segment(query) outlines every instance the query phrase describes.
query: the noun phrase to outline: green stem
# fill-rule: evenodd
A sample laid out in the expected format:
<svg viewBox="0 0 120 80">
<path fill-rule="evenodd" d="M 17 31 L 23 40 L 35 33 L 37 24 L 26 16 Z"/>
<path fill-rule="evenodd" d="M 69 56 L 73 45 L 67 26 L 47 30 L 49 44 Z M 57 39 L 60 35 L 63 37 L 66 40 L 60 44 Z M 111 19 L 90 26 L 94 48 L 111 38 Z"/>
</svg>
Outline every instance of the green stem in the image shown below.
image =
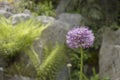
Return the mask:
<svg viewBox="0 0 120 80">
<path fill-rule="evenodd" d="M 82 76 L 83 66 L 83 50 L 84 49 L 80 48 L 80 52 L 81 56 L 80 61 L 80 80 L 82 80 Z"/>
<path fill-rule="evenodd" d="M 85 80 L 89 80 L 85 75 L 84 73 L 81 74 L 82 76 Z"/>
<path fill-rule="evenodd" d="M 70 67 L 68 68 L 69 72 L 69 80 L 71 80 L 71 68 Z"/>
</svg>

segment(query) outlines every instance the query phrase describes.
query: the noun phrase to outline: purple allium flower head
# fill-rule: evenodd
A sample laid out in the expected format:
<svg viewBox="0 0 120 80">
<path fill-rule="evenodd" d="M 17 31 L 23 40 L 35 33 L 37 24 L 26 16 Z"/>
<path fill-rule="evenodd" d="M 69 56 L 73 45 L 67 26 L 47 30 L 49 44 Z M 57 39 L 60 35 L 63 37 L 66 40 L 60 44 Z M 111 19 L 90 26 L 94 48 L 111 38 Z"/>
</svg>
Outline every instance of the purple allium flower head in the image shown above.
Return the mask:
<svg viewBox="0 0 120 80">
<path fill-rule="evenodd" d="M 95 39 L 93 32 L 86 27 L 85 26 L 81 26 L 81 27 L 74 28 L 68 32 L 66 36 L 67 40 L 66 41 L 67 45 L 71 48 L 82 48 L 80 47 L 84 48 L 88 48 L 92 46 L 94 42 L 94 37 Z"/>
</svg>

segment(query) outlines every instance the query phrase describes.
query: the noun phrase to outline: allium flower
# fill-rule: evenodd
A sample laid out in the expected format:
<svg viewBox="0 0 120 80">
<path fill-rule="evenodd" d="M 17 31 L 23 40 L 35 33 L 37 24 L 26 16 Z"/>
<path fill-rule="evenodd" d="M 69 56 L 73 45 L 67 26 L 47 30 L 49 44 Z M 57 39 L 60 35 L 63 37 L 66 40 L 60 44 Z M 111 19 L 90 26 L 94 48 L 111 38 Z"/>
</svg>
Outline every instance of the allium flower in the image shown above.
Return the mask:
<svg viewBox="0 0 120 80">
<path fill-rule="evenodd" d="M 94 37 L 95 39 L 93 32 L 86 27 L 83 26 L 81 27 L 74 28 L 68 32 L 66 36 L 67 40 L 66 41 L 67 45 L 71 48 L 88 48 L 92 46 L 94 41 Z"/>
</svg>

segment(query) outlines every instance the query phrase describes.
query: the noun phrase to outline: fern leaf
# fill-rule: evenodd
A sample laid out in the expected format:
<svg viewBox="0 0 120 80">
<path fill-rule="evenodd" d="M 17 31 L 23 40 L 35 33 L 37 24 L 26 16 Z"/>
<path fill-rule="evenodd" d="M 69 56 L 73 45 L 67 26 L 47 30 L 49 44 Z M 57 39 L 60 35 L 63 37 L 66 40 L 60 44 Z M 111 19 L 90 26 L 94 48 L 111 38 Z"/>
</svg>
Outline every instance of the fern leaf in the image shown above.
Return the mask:
<svg viewBox="0 0 120 80">
<path fill-rule="evenodd" d="M 47 28 L 49 24 L 47 25 L 41 25 L 43 24 L 36 22 L 38 21 L 35 21 L 32 19 L 22 22 L 19 23 L 15 25 L 12 25 L 11 21 L 10 20 L 3 17 L 0 17 L 0 54 L 7 56 L 12 56 L 17 54 L 31 46 L 34 41 L 41 35 L 42 31 L 46 29 Z"/>
<path fill-rule="evenodd" d="M 37 80 L 54 80 L 57 72 L 58 72 L 61 67 L 61 65 L 62 67 L 65 62 L 65 55 L 63 46 L 61 46 L 57 45 L 52 51 L 50 54 L 44 61 L 37 69 Z"/>
<path fill-rule="evenodd" d="M 26 49 L 25 52 L 29 57 L 33 64 L 36 69 L 40 64 L 40 60 L 39 56 L 35 51 L 32 45 L 30 48 L 31 49 Z"/>
</svg>

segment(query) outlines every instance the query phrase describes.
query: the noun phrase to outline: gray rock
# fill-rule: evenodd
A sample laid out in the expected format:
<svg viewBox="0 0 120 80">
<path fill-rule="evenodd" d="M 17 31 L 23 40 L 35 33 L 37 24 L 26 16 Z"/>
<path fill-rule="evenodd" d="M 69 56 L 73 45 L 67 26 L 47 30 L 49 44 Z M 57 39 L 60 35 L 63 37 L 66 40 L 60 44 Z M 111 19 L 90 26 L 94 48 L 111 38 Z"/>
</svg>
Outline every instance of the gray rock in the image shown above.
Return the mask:
<svg viewBox="0 0 120 80">
<path fill-rule="evenodd" d="M 60 72 L 59 72 L 57 77 L 56 80 L 70 80 L 68 79 L 69 77 L 68 69 L 65 65 Z"/>
<path fill-rule="evenodd" d="M 56 20 L 52 17 L 44 16 L 39 16 L 38 15 L 37 20 L 45 24 L 48 23 L 54 23 L 52 22 Z"/>
<path fill-rule="evenodd" d="M 3 72 L 4 72 L 2 67 L 0 67 L 0 80 L 3 80 Z"/>
<path fill-rule="evenodd" d="M 41 40 L 41 42 L 45 44 L 49 44 L 49 43 L 53 45 L 57 42 L 61 44 L 64 44 L 66 40 L 66 34 L 70 27 L 69 28 L 70 25 L 60 21 L 55 20 L 57 21 L 55 21 L 52 23 L 51 24 L 43 33 L 40 40 Z"/>
<path fill-rule="evenodd" d="M 45 30 L 43 32 L 39 40 L 35 41 L 34 46 L 35 51 L 39 54 L 41 60 L 44 54 L 42 54 L 43 52 L 42 51 L 44 47 L 44 46 L 49 45 L 47 46 L 52 45 L 53 47 L 56 43 L 63 44 L 64 44 L 66 40 L 65 41 L 66 37 L 66 34 L 69 29 L 69 24 L 64 23 L 60 21 L 55 20 L 57 21 L 53 21 L 49 27 Z M 44 23 L 45 22 L 46 24 L 46 18 L 44 22 L 44 18 L 42 22 Z M 50 20 L 49 22 L 49 19 L 47 23 L 50 23 L 52 21 Z"/>
<path fill-rule="evenodd" d="M 51 23 L 49 27 L 45 30 L 44 31 L 41 36 L 39 40 L 34 43 L 34 48 L 37 53 L 41 56 L 43 56 L 42 51 L 44 45 L 50 45 L 54 46 L 56 43 L 56 42 L 60 44 L 65 44 L 66 40 L 66 35 L 68 31 L 76 25 L 77 25 L 77 26 L 81 24 L 82 17 L 80 16 L 82 15 L 76 14 L 71 14 L 63 13 L 65 14 L 61 14 L 58 18 L 57 20 L 52 17 L 42 16 L 37 17 L 37 20 L 45 24 L 50 23 Z M 58 74 L 57 79 L 58 80 L 68 80 L 68 71 L 66 65 L 64 65 L 64 66 Z"/>
<path fill-rule="evenodd" d="M 5 67 L 7 64 L 4 58 L 2 57 L 4 56 L 0 56 L 0 67 Z"/>
<path fill-rule="evenodd" d="M 67 13 L 63 13 L 58 16 L 58 20 L 63 21 L 61 22 L 67 23 L 72 27 L 82 25 L 83 24 L 82 20 L 83 22 L 83 17 L 79 14 L 71 14 Z"/>
<path fill-rule="evenodd" d="M 15 24 L 25 20 L 27 20 L 31 18 L 31 15 L 30 14 L 20 13 L 18 14 L 13 14 L 15 15 L 11 16 L 12 20 L 12 24 Z"/>
<path fill-rule="evenodd" d="M 75 6 L 77 2 L 78 4 L 78 0 L 60 0 L 60 1 L 56 9 L 56 13 L 57 15 L 62 13 L 67 12 L 74 10 L 74 6 Z"/>
<path fill-rule="evenodd" d="M 103 39 L 102 44 L 100 51 L 99 58 L 99 63 L 100 73 L 99 73 L 101 78 L 108 77 L 111 79 L 109 80 L 119 80 L 120 78 L 120 30 L 116 31 L 114 31 L 107 29 L 103 35 Z"/>
<path fill-rule="evenodd" d="M 59 14 L 64 13 L 69 4 L 72 0 L 61 0 L 58 6 L 57 5 L 56 14 Z"/>
<path fill-rule="evenodd" d="M 33 14 L 29 11 L 31 10 L 25 9 L 23 13 L 31 15 Z"/>
<path fill-rule="evenodd" d="M 12 13 L 5 10 L 0 10 L 0 15 L 5 16 L 7 18 L 13 15 L 12 14 Z"/>
<path fill-rule="evenodd" d="M 71 29 L 70 25 L 66 23 L 59 20 L 54 20 L 56 19 L 52 18 L 47 19 L 47 17 L 41 19 L 41 16 L 40 18 L 40 22 L 47 23 L 51 23 L 49 27 L 43 32 L 39 40 L 37 40 L 34 44 L 34 48 L 37 53 L 41 56 L 45 55 L 43 53 L 42 55 L 42 50 L 44 45 L 50 45 L 54 46 L 56 43 L 56 42 L 60 44 L 65 44 L 66 38 L 66 33 L 69 32 L 67 31 Z M 68 78 L 68 72 L 66 66 L 64 66 L 58 74 L 57 79 L 58 80 L 67 80 Z"/>
<path fill-rule="evenodd" d="M 5 1 L 1 2 L 0 3 L 0 10 L 3 10 L 11 12 L 13 8 L 10 4 L 9 2 Z"/>
<path fill-rule="evenodd" d="M 35 80 L 35 79 L 27 77 L 15 75 L 15 76 L 8 80 Z"/>
<path fill-rule="evenodd" d="M 10 4 L 6 1 L 0 1 L 0 8 L 2 8 L 6 5 L 8 5 Z"/>
<path fill-rule="evenodd" d="M 39 41 L 38 39 L 39 43 L 38 41 L 37 45 L 40 44 L 39 47 L 39 49 L 42 45 L 47 44 L 51 43 L 49 44 L 55 44 L 57 42 L 61 44 L 64 44 L 66 40 L 65 41 L 66 37 L 66 32 L 67 34 L 68 30 L 72 29 L 71 28 L 70 24 L 69 24 L 58 19 L 59 20 L 56 20 L 52 17 L 43 16 L 39 16 L 38 15 L 37 20 L 45 24 L 50 23 L 49 27 L 45 30 L 44 31 L 41 36 L 40 39 Z"/>
</svg>

